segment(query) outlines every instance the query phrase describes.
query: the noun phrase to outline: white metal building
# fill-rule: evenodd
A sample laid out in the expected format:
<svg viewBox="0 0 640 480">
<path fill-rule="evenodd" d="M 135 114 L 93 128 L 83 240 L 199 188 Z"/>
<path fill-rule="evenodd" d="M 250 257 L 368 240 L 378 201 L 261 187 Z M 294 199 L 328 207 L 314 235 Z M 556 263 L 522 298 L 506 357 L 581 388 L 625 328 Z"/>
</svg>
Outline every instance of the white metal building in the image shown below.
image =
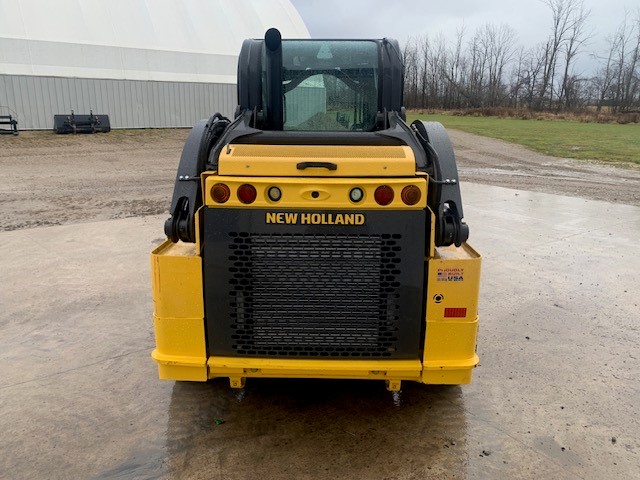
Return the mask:
<svg viewBox="0 0 640 480">
<path fill-rule="evenodd" d="M 54 114 L 76 112 L 109 114 L 112 128 L 168 127 L 190 127 L 198 120 L 218 111 L 228 116 L 233 115 L 237 99 L 236 88 L 237 61 L 242 42 L 246 38 L 261 38 L 269 27 L 277 27 L 285 38 L 309 38 L 309 33 L 297 11 L 287 0 L 0 0 L 0 114 L 13 111 L 17 115 L 20 129 L 52 129 Z"/>
</svg>

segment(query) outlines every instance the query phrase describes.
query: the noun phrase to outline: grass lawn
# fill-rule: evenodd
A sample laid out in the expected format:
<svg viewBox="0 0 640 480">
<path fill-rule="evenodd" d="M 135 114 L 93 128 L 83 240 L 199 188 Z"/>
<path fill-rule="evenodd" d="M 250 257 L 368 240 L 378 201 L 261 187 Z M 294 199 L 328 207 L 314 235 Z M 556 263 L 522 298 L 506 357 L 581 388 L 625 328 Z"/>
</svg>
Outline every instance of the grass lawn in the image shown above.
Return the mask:
<svg viewBox="0 0 640 480">
<path fill-rule="evenodd" d="M 495 138 L 522 145 L 532 150 L 553 156 L 596 160 L 615 163 L 631 163 L 640 164 L 640 124 L 606 124 L 551 120 L 527 120 L 508 118 L 461 116 L 439 114 L 427 115 L 408 114 L 407 119 L 409 123 L 419 118 L 428 121 L 439 121 L 447 128 L 457 129 L 471 133 Z"/>
</svg>

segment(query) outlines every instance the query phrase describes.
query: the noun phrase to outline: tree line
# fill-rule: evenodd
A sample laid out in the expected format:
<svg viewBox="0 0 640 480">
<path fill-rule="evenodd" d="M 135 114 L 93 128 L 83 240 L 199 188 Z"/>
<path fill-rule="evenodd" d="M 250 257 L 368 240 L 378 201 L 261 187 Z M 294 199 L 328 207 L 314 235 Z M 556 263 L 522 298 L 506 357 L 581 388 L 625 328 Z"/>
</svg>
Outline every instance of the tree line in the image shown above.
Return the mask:
<svg viewBox="0 0 640 480">
<path fill-rule="evenodd" d="M 593 36 L 588 24 L 590 13 L 584 6 L 583 0 L 543 0 L 549 11 L 551 19 L 550 32 L 545 40 L 532 47 L 526 48 L 517 44 L 517 34 L 513 28 L 505 24 L 499 25 L 487 24 L 477 29 L 469 36 L 464 28 L 459 29 L 453 40 L 447 40 L 442 34 L 410 38 L 404 47 L 405 81 L 404 103 L 407 108 L 429 108 L 452 109 L 498 107 L 526 108 L 534 110 L 577 111 L 593 106 L 599 111 L 604 108 L 614 113 L 637 111 L 640 107 L 640 8 L 633 14 L 624 11 L 624 18 L 615 32 L 607 38 L 608 52 L 597 57 L 588 51 L 588 45 Z M 590 75 L 576 73 L 576 60 L 585 55 L 591 55 L 598 66 Z"/>
</svg>

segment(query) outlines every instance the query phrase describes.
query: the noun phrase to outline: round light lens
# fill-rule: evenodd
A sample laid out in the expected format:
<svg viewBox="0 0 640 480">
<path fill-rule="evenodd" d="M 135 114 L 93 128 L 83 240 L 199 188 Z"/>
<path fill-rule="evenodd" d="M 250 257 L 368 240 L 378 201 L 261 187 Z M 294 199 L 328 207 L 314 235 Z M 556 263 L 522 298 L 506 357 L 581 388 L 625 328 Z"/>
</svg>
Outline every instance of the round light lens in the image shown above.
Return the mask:
<svg viewBox="0 0 640 480">
<path fill-rule="evenodd" d="M 360 202 L 363 198 L 364 194 L 362 189 L 357 187 L 352 189 L 351 190 L 349 196 L 350 196 L 350 200 L 355 203 Z"/>
<path fill-rule="evenodd" d="M 256 198 L 257 194 L 255 187 L 249 184 L 244 184 L 239 186 L 237 192 L 238 199 L 245 204 L 250 204 L 254 202 Z"/>
<path fill-rule="evenodd" d="M 225 184 L 221 183 L 216 183 L 211 189 L 211 195 L 213 199 L 216 203 L 224 203 L 228 201 L 230 197 L 230 191 L 229 187 Z"/>
<path fill-rule="evenodd" d="M 376 201 L 379 205 L 388 205 L 393 201 L 394 197 L 394 192 L 392 188 L 386 185 L 382 185 L 384 186 L 380 186 L 375 190 L 374 197 Z"/>
<path fill-rule="evenodd" d="M 413 185 L 409 185 L 404 187 L 401 193 L 401 197 L 403 202 L 408 205 L 415 205 L 420 201 L 421 197 L 421 191 L 417 186 Z"/>
<path fill-rule="evenodd" d="M 270 200 L 276 202 L 280 200 L 282 195 L 282 194 L 281 190 L 277 187 L 273 186 L 268 189 L 268 196 Z"/>
</svg>

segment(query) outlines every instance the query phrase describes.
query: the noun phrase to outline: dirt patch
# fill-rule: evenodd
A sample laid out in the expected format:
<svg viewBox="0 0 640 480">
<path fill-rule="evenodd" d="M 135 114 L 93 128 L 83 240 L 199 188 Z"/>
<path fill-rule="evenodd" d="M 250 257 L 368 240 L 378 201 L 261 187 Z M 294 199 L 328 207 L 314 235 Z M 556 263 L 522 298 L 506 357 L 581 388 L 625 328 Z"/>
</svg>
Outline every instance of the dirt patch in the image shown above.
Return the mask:
<svg viewBox="0 0 640 480">
<path fill-rule="evenodd" d="M 156 214 L 168 212 L 178 161 L 188 130 L 169 130 L 145 130 L 113 131 L 108 134 L 82 135 L 58 135 L 48 132 L 22 132 L 18 137 L 0 136 L 0 231 Z M 581 161 L 545 156 L 505 142 L 458 131 L 450 130 L 457 156 L 462 181 L 589 198 L 640 206 L 640 170 L 628 170 Z"/>
<path fill-rule="evenodd" d="M 3 180 L 0 186 L 0 230 L 8 230 L 156 214 L 168 212 L 179 158 L 188 129 L 115 131 L 108 134 L 82 135 L 55 135 L 49 132 L 23 132 L 17 137 L 0 137 L 0 176 Z"/>
</svg>

